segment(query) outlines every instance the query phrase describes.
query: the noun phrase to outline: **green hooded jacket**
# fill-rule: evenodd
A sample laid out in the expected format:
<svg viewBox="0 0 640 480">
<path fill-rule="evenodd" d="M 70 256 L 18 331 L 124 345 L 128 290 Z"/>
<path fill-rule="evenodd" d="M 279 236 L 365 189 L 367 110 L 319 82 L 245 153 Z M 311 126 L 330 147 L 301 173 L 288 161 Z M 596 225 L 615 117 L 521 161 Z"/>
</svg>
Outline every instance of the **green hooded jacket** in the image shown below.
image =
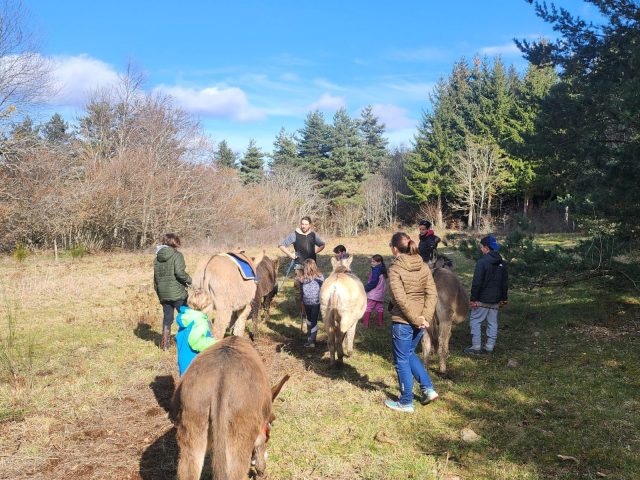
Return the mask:
<svg viewBox="0 0 640 480">
<path fill-rule="evenodd" d="M 187 298 L 186 286 L 191 284 L 192 280 L 185 270 L 185 262 L 182 253 L 171 247 L 164 245 L 158 247 L 156 258 L 154 264 L 154 287 L 160 302 L 170 302 L 178 300 L 183 300 Z"/>
</svg>

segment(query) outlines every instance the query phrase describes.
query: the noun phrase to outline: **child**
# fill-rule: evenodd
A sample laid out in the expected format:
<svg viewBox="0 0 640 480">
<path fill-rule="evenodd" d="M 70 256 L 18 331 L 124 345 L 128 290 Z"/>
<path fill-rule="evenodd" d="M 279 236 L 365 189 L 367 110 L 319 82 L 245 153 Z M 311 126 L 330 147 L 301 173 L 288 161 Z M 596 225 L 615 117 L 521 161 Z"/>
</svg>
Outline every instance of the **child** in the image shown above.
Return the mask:
<svg viewBox="0 0 640 480">
<path fill-rule="evenodd" d="M 370 261 L 371 267 L 371 272 L 368 279 L 368 282 L 365 286 L 365 290 L 368 300 L 363 322 L 364 326 L 368 328 L 371 314 L 375 309 L 378 312 L 377 327 L 383 327 L 383 305 L 385 293 L 387 273 L 382 255 L 377 254 L 372 256 Z"/>
<path fill-rule="evenodd" d="M 179 373 L 181 377 L 198 353 L 217 342 L 217 340 L 211 335 L 209 317 L 201 311 L 205 309 L 211 304 L 211 301 L 206 293 L 201 289 L 194 289 L 189 292 L 186 306 L 181 306 L 176 320 L 178 327 L 178 331 L 176 335 L 176 339 Z"/>
<path fill-rule="evenodd" d="M 324 278 L 318 269 L 315 260 L 311 259 L 307 259 L 304 263 L 303 273 L 296 281 L 300 284 L 301 295 L 307 319 L 307 341 L 304 346 L 311 348 L 315 347 L 315 343 L 317 334 L 317 326 L 320 309 L 320 298 L 319 294 Z"/>
<path fill-rule="evenodd" d="M 498 253 L 500 246 L 492 234 L 481 239 L 481 250 L 484 256 L 478 260 L 473 276 L 470 299 L 471 312 L 470 317 L 470 327 L 472 339 L 472 346 L 464 349 L 464 353 L 474 355 L 493 352 L 496 343 L 498 326 L 498 308 L 507 303 L 508 278 L 507 265 Z M 481 334 L 481 326 L 485 318 L 487 322 L 486 333 L 487 338 L 486 343 L 482 347 Z"/>
<path fill-rule="evenodd" d="M 336 246 L 333 250 L 336 259 L 339 260 L 349 257 L 349 254 L 348 254 L 345 246 L 341 244 Z"/>
</svg>

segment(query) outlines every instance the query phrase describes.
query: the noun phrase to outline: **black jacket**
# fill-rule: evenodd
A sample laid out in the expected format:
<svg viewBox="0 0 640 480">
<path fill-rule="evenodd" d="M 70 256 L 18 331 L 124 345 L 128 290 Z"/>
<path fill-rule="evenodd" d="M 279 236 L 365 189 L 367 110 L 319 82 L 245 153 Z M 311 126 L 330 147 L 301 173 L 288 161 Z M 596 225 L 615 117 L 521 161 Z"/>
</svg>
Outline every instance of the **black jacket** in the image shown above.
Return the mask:
<svg viewBox="0 0 640 480">
<path fill-rule="evenodd" d="M 507 266 L 501 257 L 497 252 L 491 251 L 478 260 L 474 273 L 472 283 L 470 300 L 490 304 L 495 304 L 507 300 L 508 280 Z"/>
<path fill-rule="evenodd" d="M 438 243 L 441 241 L 439 237 L 433 234 L 424 236 L 420 235 L 419 238 L 419 243 L 418 247 L 419 253 L 423 260 L 423 262 L 427 262 L 433 260 L 435 252 L 437 248 Z"/>
</svg>

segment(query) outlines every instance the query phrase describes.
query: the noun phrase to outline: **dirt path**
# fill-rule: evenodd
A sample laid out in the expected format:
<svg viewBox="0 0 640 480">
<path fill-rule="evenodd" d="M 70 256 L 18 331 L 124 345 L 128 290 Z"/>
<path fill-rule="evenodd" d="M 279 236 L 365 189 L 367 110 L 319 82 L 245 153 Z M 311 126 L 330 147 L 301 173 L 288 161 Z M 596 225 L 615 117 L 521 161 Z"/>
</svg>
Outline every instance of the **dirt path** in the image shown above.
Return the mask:
<svg viewBox="0 0 640 480">
<path fill-rule="evenodd" d="M 159 369 L 168 372 L 157 376 L 151 384 L 139 383 L 128 385 L 119 397 L 113 399 L 96 415 L 85 417 L 77 422 L 54 426 L 48 430 L 49 444 L 45 451 L 33 456 L 37 464 L 31 464 L 28 468 L 11 462 L 5 462 L 9 469 L 0 474 L 1 479 L 43 479 L 52 480 L 73 478 L 94 479 L 119 479 L 152 480 L 175 479 L 177 456 L 175 429 L 169 418 L 170 403 L 177 377 L 175 365 L 175 350 L 165 357 Z M 273 383 L 286 372 L 304 374 L 305 370 L 302 361 L 287 355 L 283 356 L 278 354 L 283 345 L 288 348 L 289 340 L 269 334 L 258 337 L 255 344 L 265 362 Z M 16 440 L 16 453 L 20 447 L 19 438 L 26 433 L 20 422 L 8 422 L 0 426 L 0 433 L 3 437 Z"/>
</svg>

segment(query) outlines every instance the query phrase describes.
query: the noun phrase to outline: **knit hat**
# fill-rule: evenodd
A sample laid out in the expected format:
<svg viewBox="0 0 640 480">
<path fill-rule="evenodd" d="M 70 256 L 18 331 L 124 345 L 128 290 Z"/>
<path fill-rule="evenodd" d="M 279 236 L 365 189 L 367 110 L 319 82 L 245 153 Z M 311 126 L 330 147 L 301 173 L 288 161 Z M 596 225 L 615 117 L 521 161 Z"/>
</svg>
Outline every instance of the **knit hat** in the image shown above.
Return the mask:
<svg viewBox="0 0 640 480">
<path fill-rule="evenodd" d="M 432 225 L 432 223 L 427 220 L 423 220 L 419 222 L 419 226 L 426 226 L 427 229 L 430 229 Z"/>
<path fill-rule="evenodd" d="M 501 245 L 497 243 L 497 242 L 496 238 L 492 235 L 488 235 L 488 236 L 483 237 L 480 242 L 483 246 L 487 247 L 491 250 L 493 251 L 497 251 L 500 249 Z"/>
</svg>

